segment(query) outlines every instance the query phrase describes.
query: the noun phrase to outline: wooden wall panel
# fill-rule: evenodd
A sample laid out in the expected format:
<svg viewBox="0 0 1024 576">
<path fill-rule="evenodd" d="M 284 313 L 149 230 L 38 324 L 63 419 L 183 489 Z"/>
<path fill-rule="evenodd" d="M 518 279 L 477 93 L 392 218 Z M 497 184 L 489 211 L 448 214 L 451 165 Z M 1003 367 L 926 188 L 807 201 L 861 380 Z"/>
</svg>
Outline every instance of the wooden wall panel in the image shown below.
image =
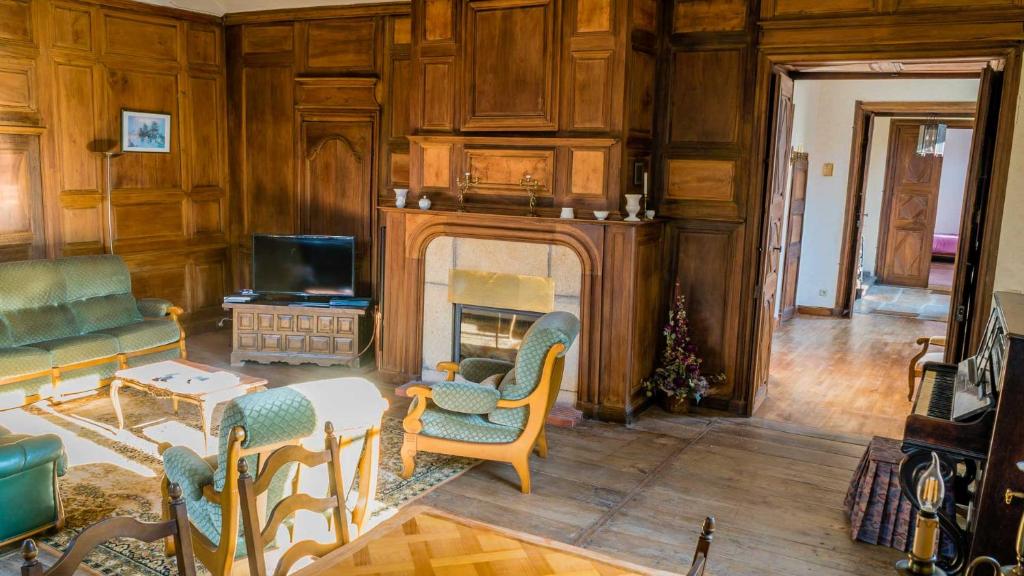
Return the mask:
<svg viewBox="0 0 1024 576">
<path fill-rule="evenodd" d="M 719 160 L 669 159 L 667 163 L 668 167 L 668 174 L 665 194 L 667 199 L 676 200 L 697 200 L 727 202 L 733 202 L 735 198 L 736 162 L 731 160 Z"/>
<path fill-rule="evenodd" d="M 284 24 L 258 25 L 250 25 L 244 26 L 243 35 L 243 53 L 248 54 L 256 54 L 290 52 L 293 50 L 294 40 L 293 24 L 288 23 Z"/>
<path fill-rule="evenodd" d="M 52 30 L 52 40 L 54 48 L 59 48 L 91 51 L 93 47 L 92 26 L 92 13 L 89 8 L 73 4 L 54 4 L 52 10 L 51 24 Z"/>
<path fill-rule="evenodd" d="M 598 32 L 612 32 L 614 3 L 610 0 L 575 0 L 576 14 L 574 32 L 578 34 Z"/>
<path fill-rule="evenodd" d="M 106 66 L 107 133 L 116 141 L 120 141 L 121 110 L 132 110 L 171 113 L 170 153 L 133 153 L 121 155 L 113 160 L 114 165 L 112 183 L 113 189 L 182 189 L 181 161 L 182 119 L 178 109 L 179 77 L 176 71 L 163 72 L 145 68 L 117 68 Z"/>
<path fill-rule="evenodd" d="M 572 149 L 570 153 L 571 163 L 571 176 L 569 188 L 571 194 L 577 196 L 605 196 L 606 176 L 608 161 L 608 149 Z"/>
<path fill-rule="evenodd" d="M 33 43 L 35 35 L 33 25 L 31 2 L 27 0 L 0 0 L 0 40 L 7 40 L 24 43 Z"/>
<path fill-rule="evenodd" d="M 105 54 L 126 56 L 133 58 L 142 57 L 175 62 L 179 56 L 179 44 L 178 23 L 165 19 L 153 19 L 135 16 L 129 16 L 122 13 L 105 13 L 103 18 L 104 38 L 103 50 Z"/>
<path fill-rule="evenodd" d="M 61 191 L 72 190 L 100 191 L 100 156 L 92 150 L 99 134 L 99 128 L 96 124 L 96 100 L 97 92 L 95 67 L 91 64 L 56 62 L 54 67 L 56 111 L 58 120 L 56 128 L 61 167 Z"/>
<path fill-rule="evenodd" d="M 187 57 L 190 65 L 218 66 L 223 60 L 223 50 L 221 40 L 221 29 L 217 26 L 189 23 L 187 35 Z"/>
<path fill-rule="evenodd" d="M 614 52 L 606 50 L 571 52 L 570 57 L 570 72 L 571 76 L 569 104 L 570 129 L 582 131 L 606 131 L 610 129 L 611 112 L 613 61 Z"/>
<path fill-rule="evenodd" d="M 485 194 L 497 194 L 519 196 L 527 195 L 518 183 L 528 173 L 544 187 L 536 192 L 538 196 L 550 196 L 552 192 L 553 174 L 555 167 L 555 151 L 551 149 L 525 150 L 507 150 L 480 148 L 473 148 L 464 150 L 463 168 L 471 173 L 481 181 L 474 188 L 474 193 Z"/>
<path fill-rule="evenodd" d="M 191 124 L 190 128 L 191 142 L 190 150 L 197 150 L 205 146 L 210 146 L 217 151 L 223 146 L 221 130 L 224 107 L 222 94 L 223 90 L 219 78 L 215 76 L 201 76 L 195 75 L 189 78 Z M 224 184 L 223 172 L 225 168 L 221 154 L 194 154 L 191 158 L 191 183 L 193 187 L 207 187 L 222 188 Z"/>
<path fill-rule="evenodd" d="M 34 124 L 39 123 L 41 117 L 39 113 L 37 68 L 35 62 L 29 59 L 7 57 L 0 64 L 0 122 L 21 124 L 25 123 Z"/>
<path fill-rule="evenodd" d="M 653 136 L 654 119 L 656 59 L 654 55 L 638 50 L 632 50 L 630 58 L 630 89 L 629 124 L 631 133 L 638 134 L 648 138 Z"/>
<path fill-rule="evenodd" d="M 693 33 L 739 31 L 744 30 L 747 24 L 747 16 L 748 4 L 747 0 L 677 0 L 674 5 L 673 24 L 673 33 Z"/>
<path fill-rule="evenodd" d="M 322 73 L 329 72 L 341 74 L 352 73 L 371 73 L 376 71 L 376 62 L 378 35 L 378 20 L 373 18 L 341 18 L 337 19 L 313 21 L 305 25 L 304 59 L 301 69 L 310 72 Z"/>
<path fill-rule="evenodd" d="M 296 230 L 296 202 L 294 192 L 295 173 L 292 149 L 293 135 L 293 70 L 291 66 L 255 67 L 245 69 L 241 96 L 245 103 L 243 124 L 245 147 L 245 188 L 243 192 L 244 220 L 244 237 L 257 233 L 289 234 Z"/>
<path fill-rule="evenodd" d="M 424 144 L 419 147 L 421 151 L 422 179 L 422 185 L 427 188 L 449 188 L 451 183 L 451 161 L 452 147 L 448 144 Z"/>
<path fill-rule="evenodd" d="M 673 53 L 672 62 L 670 118 L 670 142 L 732 143 L 737 142 L 745 80 L 745 58 L 743 49 L 709 49 L 705 50 L 681 50 Z"/>
<path fill-rule="evenodd" d="M 423 29 L 424 33 L 423 39 L 427 42 L 447 41 L 453 39 L 455 27 L 452 6 L 453 0 L 425 0 L 424 21 Z"/>
<path fill-rule="evenodd" d="M 0 208 L 0 260 L 17 260 L 44 255 L 42 227 L 42 190 L 40 176 L 39 137 L 35 135 L 0 134 Z"/>
<path fill-rule="evenodd" d="M 421 127 L 426 130 L 440 130 L 446 131 L 454 129 L 454 109 L 453 88 L 456 81 L 452 59 L 448 58 L 422 60 L 423 88 L 420 93 L 422 110 L 421 115 Z"/>
</svg>

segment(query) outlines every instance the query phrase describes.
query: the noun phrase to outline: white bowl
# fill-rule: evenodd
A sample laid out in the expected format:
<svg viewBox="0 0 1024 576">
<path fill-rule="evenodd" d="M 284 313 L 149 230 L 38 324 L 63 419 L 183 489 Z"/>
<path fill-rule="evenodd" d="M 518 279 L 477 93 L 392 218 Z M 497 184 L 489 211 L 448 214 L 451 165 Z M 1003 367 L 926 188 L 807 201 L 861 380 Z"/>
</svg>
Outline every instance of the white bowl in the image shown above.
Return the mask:
<svg viewBox="0 0 1024 576">
<path fill-rule="evenodd" d="M 607 219 L 610 213 L 610 211 L 594 211 L 593 213 L 595 218 L 598 220 L 602 220 L 602 221 Z"/>
</svg>

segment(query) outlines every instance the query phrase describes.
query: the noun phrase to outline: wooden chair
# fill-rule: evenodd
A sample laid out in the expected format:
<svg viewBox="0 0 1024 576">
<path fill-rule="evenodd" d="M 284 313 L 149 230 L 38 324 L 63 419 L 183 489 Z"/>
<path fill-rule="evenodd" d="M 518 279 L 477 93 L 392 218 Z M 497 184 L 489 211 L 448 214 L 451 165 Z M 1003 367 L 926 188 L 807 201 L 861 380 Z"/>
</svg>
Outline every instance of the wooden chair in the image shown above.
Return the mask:
<svg viewBox="0 0 1024 576">
<path fill-rule="evenodd" d="M 703 576 L 706 566 L 708 553 L 715 529 L 715 518 L 709 516 L 704 520 L 694 556 L 686 576 Z"/>
<path fill-rule="evenodd" d="M 930 362 L 944 362 L 944 351 L 929 351 L 931 347 L 945 348 L 946 344 L 946 337 L 919 337 L 916 342 L 918 346 L 922 347 L 920 351 L 912 357 L 909 364 L 908 371 L 908 400 L 913 402 L 915 384 L 917 379 L 921 377 L 924 364 Z"/>
<path fill-rule="evenodd" d="M 351 540 L 349 520 L 346 516 L 346 497 L 349 487 L 344 480 L 348 475 L 343 474 L 341 452 L 350 439 L 338 438 L 331 422 L 325 424 L 324 450 L 312 451 L 300 445 L 285 446 L 277 449 L 266 458 L 256 480 L 249 473 L 248 463 L 243 458 L 238 461 L 238 487 L 241 498 L 241 518 L 248 557 L 250 576 L 267 576 L 264 551 L 275 538 L 278 530 L 286 520 L 301 510 L 322 514 L 330 512 L 335 542 L 325 543 L 309 539 L 294 543 L 283 553 L 273 573 L 276 576 L 285 576 L 298 560 L 311 556 L 319 558 L 343 545 Z M 293 464 L 300 464 L 308 468 L 325 465 L 328 481 L 328 495 L 322 498 L 296 490 L 282 499 L 271 509 L 266 512 L 266 522 L 261 524 L 257 499 L 268 491 L 272 480 L 279 471 L 288 469 Z"/>
<path fill-rule="evenodd" d="M 449 373 L 446 381 L 409 387 L 406 392 L 414 399 L 402 424 L 405 431 L 401 453 L 403 464 L 402 477 L 408 478 L 414 473 L 416 453 L 421 451 L 512 463 L 519 478 L 522 493 L 531 493 L 531 484 L 528 459 L 535 449 L 540 457 L 547 457 L 547 441 L 544 428 L 547 416 L 557 397 L 564 369 L 564 356 L 579 332 L 579 320 L 567 312 L 551 312 L 538 319 L 525 335 L 511 371 L 506 372 L 497 388 L 473 380 L 481 375 L 472 376 L 466 368 L 476 359 L 466 359 L 461 364 L 443 363 L 439 366 Z M 455 381 L 457 370 L 467 377 L 467 381 Z"/>
<path fill-rule="evenodd" d="M 195 576 L 196 569 L 185 502 L 180 485 L 172 484 L 169 489 L 169 500 L 170 520 L 149 524 L 130 517 L 115 517 L 106 519 L 90 526 L 74 538 L 65 552 L 50 568 L 44 569 L 38 558 L 38 550 L 33 539 L 26 539 L 21 548 L 24 561 L 21 571 L 21 576 L 73 576 L 86 556 L 98 545 L 114 538 L 131 538 L 146 542 L 152 542 L 169 537 L 174 539 L 178 574 L 184 576 Z"/>
</svg>

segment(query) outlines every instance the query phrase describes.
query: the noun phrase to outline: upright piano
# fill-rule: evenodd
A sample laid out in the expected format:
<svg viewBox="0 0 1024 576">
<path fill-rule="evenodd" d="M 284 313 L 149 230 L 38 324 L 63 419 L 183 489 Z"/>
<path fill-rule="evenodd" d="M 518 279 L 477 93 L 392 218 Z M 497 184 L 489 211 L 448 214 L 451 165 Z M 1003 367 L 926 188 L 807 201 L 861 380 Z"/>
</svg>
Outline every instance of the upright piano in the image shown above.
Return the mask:
<svg viewBox="0 0 1024 576">
<path fill-rule="evenodd" d="M 1016 465 L 1024 460 L 1024 294 L 999 292 L 995 296 L 991 318 L 975 355 L 957 364 L 930 363 L 925 365 L 911 414 L 906 419 L 903 448 L 908 455 L 900 472 L 905 494 L 912 494 L 914 474 L 931 451 L 936 451 L 951 470 L 951 491 L 956 500 L 955 515 L 949 516 L 946 528 L 960 530 L 959 539 L 965 549 L 959 551 L 961 559 L 987 555 L 994 556 L 1005 565 L 1015 561 L 1016 530 L 1024 508 L 1018 500 L 1007 505 L 1005 497 L 1007 489 L 1024 490 L 1024 474 Z"/>
</svg>

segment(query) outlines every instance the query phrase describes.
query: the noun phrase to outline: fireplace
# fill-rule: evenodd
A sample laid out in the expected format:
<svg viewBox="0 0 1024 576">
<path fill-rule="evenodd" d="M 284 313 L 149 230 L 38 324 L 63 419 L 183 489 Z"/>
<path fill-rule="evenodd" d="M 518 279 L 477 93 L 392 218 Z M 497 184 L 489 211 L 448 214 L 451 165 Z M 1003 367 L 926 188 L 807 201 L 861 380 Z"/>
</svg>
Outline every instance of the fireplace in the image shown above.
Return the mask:
<svg viewBox="0 0 1024 576">
<path fill-rule="evenodd" d="M 528 329 L 542 314 L 521 310 L 462 304 L 454 304 L 452 357 L 457 363 L 465 358 L 490 358 L 514 362 L 516 354 Z"/>
</svg>

